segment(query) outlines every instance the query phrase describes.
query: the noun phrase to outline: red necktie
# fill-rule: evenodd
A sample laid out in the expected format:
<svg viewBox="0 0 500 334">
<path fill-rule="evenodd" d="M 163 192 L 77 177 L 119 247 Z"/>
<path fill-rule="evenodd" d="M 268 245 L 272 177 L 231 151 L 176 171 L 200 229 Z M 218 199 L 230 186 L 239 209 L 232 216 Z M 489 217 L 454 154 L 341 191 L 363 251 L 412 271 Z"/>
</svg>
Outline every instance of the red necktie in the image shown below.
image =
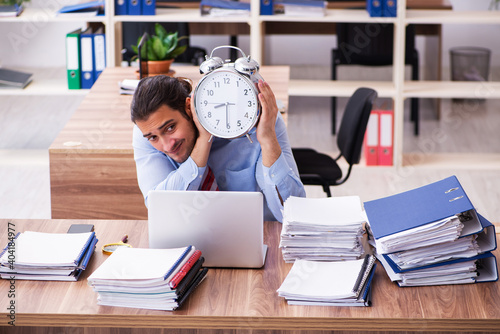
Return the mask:
<svg viewBox="0 0 500 334">
<path fill-rule="evenodd" d="M 218 191 L 219 189 L 215 179 L 214 173 L 212 172 L 211 168 L 207 166 L 206 170 L 204 174 L 204 177 L 201 183 L 200 188 L 199 190 L 210 191 Z"/>
</svg>

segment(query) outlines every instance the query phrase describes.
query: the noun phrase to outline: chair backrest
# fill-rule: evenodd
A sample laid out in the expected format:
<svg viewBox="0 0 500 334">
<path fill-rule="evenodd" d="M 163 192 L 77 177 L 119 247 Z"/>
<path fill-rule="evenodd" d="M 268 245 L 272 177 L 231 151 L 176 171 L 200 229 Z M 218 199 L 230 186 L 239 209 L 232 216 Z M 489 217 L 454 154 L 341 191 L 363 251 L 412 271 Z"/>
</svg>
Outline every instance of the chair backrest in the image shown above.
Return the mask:
<svg viewBox="0 0 500 334">
<path fill-rule="evenodd" d="M 394 28 L 393 24 L 385 23 L 337 23 L 336 27 L 337 31 L 337 42 L 339 53 L 339 60 L 341 64 L 352 64 L 377 66 L 392 65 L 393 61 L 393 54 Z M 406 32 L 405 59 L 407 63 L 413 53 L 415 46 L 415 25 L 407 25 Z"/>
<path fill-rule="evenodd" d="M 359 163 L 365 134 L 369 118 L 372 108 L 373 102 L 377 96 L 377 92 L 370 88 L 358 88 L 349 99 L 344 111 L 344 113 L 337 136 L 337 144 L 341 154 L 349 164 L 349 166 Z"/>
</svg>

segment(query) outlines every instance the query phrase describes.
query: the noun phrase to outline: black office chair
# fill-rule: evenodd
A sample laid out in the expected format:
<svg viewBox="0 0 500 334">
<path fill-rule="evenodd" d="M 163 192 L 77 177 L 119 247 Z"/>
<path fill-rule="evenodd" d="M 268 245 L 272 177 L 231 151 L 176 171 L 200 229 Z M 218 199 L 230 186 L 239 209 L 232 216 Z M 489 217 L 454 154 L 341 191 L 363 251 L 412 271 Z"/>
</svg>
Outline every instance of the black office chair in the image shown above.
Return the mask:
<svg viewBox="0 0 500 334">
<path fill-rule="evenodd" d="M 337 66 L 342 65 L 388 66 L 393 64 L 393 44 L 394 26 L 391 24 L 369 23 L 339 23 L 336 25 L 337 33 L 337 49 L 332 49 L 331 60 L 331 80 L 337 80 Z M 411 65 L 411 80 L 419 80 L 419 57 L 418 52 L 415 48 L 415 25 L 408 25 L 406 29 L 405 62 L 406 65 Z M 414 123 L 414 134 L 419 135 L 419 102 L 418 98 L 411 98 L 410 118 Z M 331 97 L 332 134 L 335 134 L 336 128 L 336 97 Z"/>
<path fill-rule="evenodd" d="M 154 22 L 122 22 L 122 44 L 123 42 L 122 56 L 124 60 L 130 63 L 135 54 L 130 45 L 137 45 L 138 38 L 145 32 L 147 32 L 151 35 L 154 35 Z M 175 63 L 190 63 L 199 66 L 205 59 L 207 52 L 205 49 L 195 46 L 191 46 L 189 39 L 184 39 L 179 42 L 180 45 L 188 45 L 186 51 L 175 59 Z M 189 24 L 184 22 L 163 22 L 162 24 L 168 32 L 178 31 L 178 36 L 190 36 L 189 28 Z"/>
<path fill-rule="evenodd" d="M 298 167 L 299 175 L 304 185 L 321 185 L 328 197 L 331 197 L 330 186 L 335 186 L 343 184 L 349 177 L 354 164 L 358 164 L 360 159 L 365 132 L 374 101 L 377 96 L 377 92 L 369 88 L 358 88 L 349 99 L 344 112 L 337 137 L 337 143 L 340 153 L 335 159 L 309 148 L 292 148 L 292 152 Z M 342 171 L 336 162 L 343 156 L 349 166 L 344 178 Z"/>
</svg>

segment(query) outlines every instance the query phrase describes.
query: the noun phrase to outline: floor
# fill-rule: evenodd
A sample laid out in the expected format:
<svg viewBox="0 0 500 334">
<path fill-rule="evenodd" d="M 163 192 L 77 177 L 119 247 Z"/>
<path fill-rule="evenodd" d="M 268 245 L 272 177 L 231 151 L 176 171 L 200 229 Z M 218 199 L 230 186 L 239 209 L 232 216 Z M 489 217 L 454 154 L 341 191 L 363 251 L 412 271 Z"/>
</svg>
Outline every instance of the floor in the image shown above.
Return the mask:
<svg viewBox="0 0 500 334">
<path fill-rule="evenodd" d="M 48 148 L 81 101 L 82 97 L 0 97 L 0 218 L 51 218 Z M 421 100 L 421 134 L 416 138 L 412 133 L 412 124 L 405 120 L 404 152 L 500 153 L 500 100 L 455 102 L 441 99 L 441 113 L 438 119 L 434 106 L 434 101 Z M 417 187 L 453 175 L 457 176 L 476 209 L 492 222 L 500 222 L 500 169 L 491 169 L 487 166 L 471 169 L 464 165 L 450 165 L 446 167 L 433 168 L 412 166 L 399 169 L 384 167 L 355 167 L 349 180 L 342 186 L 332 188 L 334 196 L 358 195 L 363 202 Z M 319 98 L 290 97 L 288 122 L 290 142 L 295 147 L 311 147 L 333 155 L 337 152 L 335 138 L 330 133 L 330 98 Z M 291 78 L 314 78 L 323 79 L 329 69 L 308 66 L 291 68 Z M 305 187 L 309 197 L 325 197 L 320 187 Z M 365 75 L 364 69 L 351 69 L 338 76 L 358 74 Z M 348 99 L 338 98 L 338 120 L 342 115 L 342 109 Z M 376 100 L 381 107 L 389 101 Z M 390 75 L 387 71 L 382 74 L 390 79 Z"/>
</svg>

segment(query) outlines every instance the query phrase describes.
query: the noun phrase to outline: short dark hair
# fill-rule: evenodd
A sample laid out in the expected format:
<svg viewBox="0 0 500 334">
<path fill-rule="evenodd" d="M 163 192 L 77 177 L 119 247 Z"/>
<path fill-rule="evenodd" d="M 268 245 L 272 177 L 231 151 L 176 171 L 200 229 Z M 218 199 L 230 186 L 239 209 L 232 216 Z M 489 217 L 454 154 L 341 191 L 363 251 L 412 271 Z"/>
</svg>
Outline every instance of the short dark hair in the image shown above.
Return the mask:
<svg viewBox="0 0 500 334">
<path fill-rule="evenodd" d="M 172 109 L 180 112 L 185 118 L 190 119 L 185 109 L 186 98 L 191 94 L 192 88 L 191 80 L 182 77 L 177 78 L 164 75 L 155 76 L 144 78 L 140 81 L 135 91 L 131 105 L 131 119 L 134 123 L 148 119 L 150 115 L 164 105 Z"/>
</svg>

